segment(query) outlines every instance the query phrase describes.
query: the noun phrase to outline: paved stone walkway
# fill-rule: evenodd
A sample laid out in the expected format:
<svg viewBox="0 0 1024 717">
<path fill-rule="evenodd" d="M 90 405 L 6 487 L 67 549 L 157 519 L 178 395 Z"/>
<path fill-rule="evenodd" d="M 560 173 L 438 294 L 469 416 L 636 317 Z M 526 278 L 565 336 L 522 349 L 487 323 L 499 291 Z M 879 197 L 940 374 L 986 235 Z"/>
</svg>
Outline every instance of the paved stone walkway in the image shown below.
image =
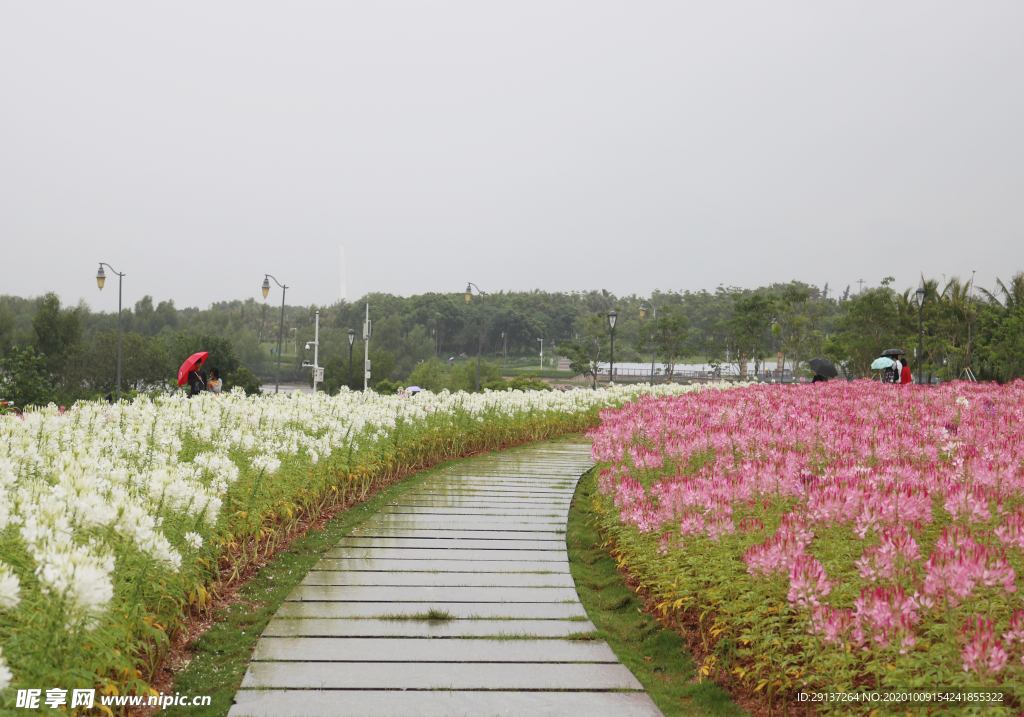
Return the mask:
<svg viewBox="0 0 1024 717">
<path fill-rule="evenodd" d="M 405 494 L 354 531 L 324 556 L 285 602 L 262 635 L 229 715 L 233 717 L 459 717 L 585 715 L 589 717 L 658 717 L 662 716 L 633 675 L 618 660 L 605 642 L 563 639 L 595 630 L 578 599 L 569 569 L 564 534 L 569 506 L 578 477 L 591 466 L 588 444 L 556 443 L 518 448 L 455 465 Z"/>
</svg>

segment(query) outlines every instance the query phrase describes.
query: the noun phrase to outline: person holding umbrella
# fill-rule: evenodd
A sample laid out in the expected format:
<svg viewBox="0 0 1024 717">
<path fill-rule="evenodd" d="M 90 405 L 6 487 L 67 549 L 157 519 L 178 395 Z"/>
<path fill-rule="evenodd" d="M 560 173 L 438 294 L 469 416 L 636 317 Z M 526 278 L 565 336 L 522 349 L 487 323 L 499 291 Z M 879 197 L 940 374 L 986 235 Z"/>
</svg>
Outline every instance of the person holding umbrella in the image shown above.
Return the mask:
<svg viewBox="0 0 1024 717">
<path fill-rule="evenodd" d="M 826 358 L 820 357 L 815 357 L 808 362 L 811 369 L 815 374 L 812 383 L 822 382 L 838 376 L 838 372 L 834 364 Z"/>
<path fill-rule="evenodd" d="M 901 349 L 891 348 L 893 349 L 887 349 L 881 353 L 881 357 L 888 358 L 893 361 L 893 365 L 886 372 L 883 382 L 896 384 L 901 382 L 902 373 L 905 363 L 900 357 L 905 356 L 906 352 Z"/>
<path fill-rule="evenodd" d="M 193 370 L 189 372 L 188 378 L 188 382 L 190 390 L 190 397 L 193 397 L 206 390 L 207 383 L 204 377 L 205 372 L 201 371 L 197 365 Z"/>
<path fill-rule="evenodd" d="M 187 383 L 189 384 L 189 396 L 195 396 L 206 389 L 206 381 L 199 369 L 208 357 L 208 352 L 197 352 L 189 357 L 180 367 L 178 373 L 178 386 L 180 387 Z"/>
</svg>

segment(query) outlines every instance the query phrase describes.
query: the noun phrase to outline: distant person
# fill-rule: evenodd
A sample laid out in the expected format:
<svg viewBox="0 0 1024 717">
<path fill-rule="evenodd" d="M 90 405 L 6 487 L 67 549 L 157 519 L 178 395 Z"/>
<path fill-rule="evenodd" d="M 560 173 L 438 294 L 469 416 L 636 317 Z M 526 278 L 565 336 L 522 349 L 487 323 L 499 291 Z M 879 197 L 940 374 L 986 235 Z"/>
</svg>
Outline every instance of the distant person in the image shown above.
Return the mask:
<svg viewBox="0 0 1024 717">
<path fill-rule="evenodd" d="M 206 382 L 204 378 L 203 373 L 199 371 L 198 364 L 189 373 L 187 379 L 190 391 L 190 396 L 195 396 L 206 390 Z"/>
<path fill-rule="evenodd" d="M 815 373 L 812 383 L 822 382 L 827 381 L 827 378 L 819 374 Z"/>
<path fill-rule="evenodd" d="M 893 369 L 892 378 L 892 383 L 899 383 L 900 381 L 904 364 L 897 355 L 895 362 L 892 368 Z"/>
<path fill-rule="evenodd" d="M 452 358 L 451 356 L 449 360 L 450 362 L 450 366 L 454 367 L 454 356 Z"/>
<path fill-rule="evenodd" d="M 903 365 L 900 375 L 900 382 L 901 386 L 912 382 L 912 378 L 911 371 L 908 365 Z"/>
<path fill-rule="evenodd" d="M 211 392 L 219 395 L 222 391 L 222 381 L 219 374 L 219 369 L 213 367 L 210 371 L 210 378 L 206 388 Z"/>
</svg>

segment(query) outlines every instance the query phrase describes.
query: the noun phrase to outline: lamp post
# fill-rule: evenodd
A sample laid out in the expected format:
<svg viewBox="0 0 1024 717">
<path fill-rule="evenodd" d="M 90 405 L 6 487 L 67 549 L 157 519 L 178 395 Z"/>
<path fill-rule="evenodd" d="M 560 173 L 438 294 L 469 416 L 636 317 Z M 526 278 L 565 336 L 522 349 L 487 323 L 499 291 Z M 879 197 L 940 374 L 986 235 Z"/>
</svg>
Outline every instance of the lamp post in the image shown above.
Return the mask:
<svg viewBox="0 0 1024 717">
<path fill-rule="evenodd" d="M 645 301 L 641 303 L 639 314 L 642 320 L 645 316 L 647 306 L 653 311 L 653 321 L 655 325 L 655 332 L 657 329 L 656 325 L 657 317 L 657 310 L 654 305 Z M 656 346 L 655 344 L 652 348 L 651 377 L 651 381 L 652 387 L 655 380 L 655 370 Z"/>
<path fill-rule="evenodd" d="M 541 338 L 537 338 L 538 342 L 540 342 L 540 370 L 543 370 L 543 339 Z"/>
<path fill-rule="evenodd" d="M 281 316 L 279 330 L 279 340 L 277 350 L 277 368 L 275 386 L 275 394 L 279 392 L 280 378 L 281 354 L 283 339 L 283 325 L 285 302 L 285 295 L 288 287 L 280 283 L 276 278 L 266 273 L 262 288 L 263 298 L 267 298 L 270 288 L 269 280 L 273 279 L 275 283 L 282 288 L 282 295 Z"/>
<path fill-rule="evenodd" d="M 608 312 L 608 320 L 610 328 L 610 370 L 609 385 L 612 385 L 614 380 L 614 330 L 617 319 L 617 313 L 613 310 Z"/>
<path fill-rule="evenodd" d="M 923 301 L 926 293 L 924 287 L 919 287 L 915 292 L 918 300 L 919 308 L 919 334 L 918 367 L 918 384 L 923 386 L 923 317 L 922 313 L 923 309 Z"/>
<path fill-rule="evenodd" d="M 507 364 L 507 338 L 506 333 L 504 330 L 501 334 L 503 341 L 503 368 L 505 368 Z"/>
<path fill-rule="evenodd" d="M 438 349 L 437 345 L 436 328 L 432 328 L 431 331 L 431 335 L 434 341 L 435 345 L 435 358 L 437 355 Z"/>
<path fill-rule="evenodd" d="M 117 400 L 120 401 L 122 356 L 122 284 L 124 273 L 120 273 L 108 264 L 101 262 L 96 277 L 99 290 L 103 290 L 105 279 L 104 266 L 110 268 L 112 273 L 118 275 L 119 279 L 118 327 L 118 349 L 117 368 L 116 391 Z"/>
<path fill-rule="evenodd" d="M 297 328 L 293 326 L 290 330 L 293 334 L 293 356 L 297 356 Z"/>
<path fill-rule="evenodd" d="M 476 392 L 480 392 L 481 357 L 482 353 L 482 344 L 486 328 L 486 324 L 482 322 L 478 346 L 478 356 L 476 380 Z M 475 288 L 481 299 L 487 295 L 486 292 L 481 291 L 478 286 L 471 282 L 468 282 L 465 292 L 465 300 L 467 304 L 470 303 L 472 296 L 472 289 Z"/>
<path fill-rule="evenodd" d="M 348 385 L 351 391 L 352 388 L 352 364 L 353 348 L 355 337 L 355 333 L 354 329 L 348 329 L 348 340 L 350 352 Z"/>
</svg>

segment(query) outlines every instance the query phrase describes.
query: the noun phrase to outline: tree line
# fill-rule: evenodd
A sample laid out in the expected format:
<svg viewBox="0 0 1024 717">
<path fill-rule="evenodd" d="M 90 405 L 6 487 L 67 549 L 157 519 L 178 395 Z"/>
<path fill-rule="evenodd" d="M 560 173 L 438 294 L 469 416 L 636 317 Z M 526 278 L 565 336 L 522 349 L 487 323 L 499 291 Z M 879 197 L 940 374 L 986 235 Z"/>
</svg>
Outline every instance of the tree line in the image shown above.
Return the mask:
<svg viewBox="0 0 1024 717">
<path fill-rule="evenodd" d="M 212 350 L 208 366 L 217 365 L 230 383 L 252 390 L 275 374 L 279 336 L 283 376 L 292 380 L 308 378 L 301 362 L 313 357 L 303 346 L 313 340 L 316 311 L 320 319 L 320 364 L 327 367 L 325 388 L 332 391 L 349 382 L 349 360 L 352 356 L 352 385 L 362 388 L 364 306 L 369 303 L 373 329 L 370 345 L 373 384 L 417 379 L 452 389 L 475 389 L 475 359 L 480 353 L 485 382 L 500 388 L 499 364 L 505 358 L 536 357 L 543 343 L 546 356 L 566 355 L 580 374 L 607 360 L 611 342 L 607 313 L 616 310 L 615 362 L 649 362 L 653 356 L 670 367 L 693 360 L 709 363 L 746 363 L 750 373 L 761 375 L 765 362 L 781 355 L 787 367 L 800 371 L 812 356 L 830 357 L 849 378 L 869 376 L 871 362 L 885 348 L 904 348 L 916 376 L 919 308 L 914 286 L 897 291 L 890 276 L 878 286 L 839 293 L 795 280 L 752 289 L 721 286 L 713 291 L 655 291 L 649 296 L 618 296 L 606 291 L 572 292 L 506 292 L 484 295 L 430 293 L 406 297 L 372 292 L 355 303 L 340 302 L 330 306 L 286 306 L 282 325 L 279 307 L 253 299 L 216 303 L 205 309 L 183 308 L 146 296 L 123 312 L 122 389 L 140 391 L 166 390 L 180 364 L 193 350 Z M 65 403 L 111 392 L 116 378 L 117 313 L 92 312 L 87 305 L 64 306 L 53 293 L 35 298 L 0 296 L 0 393 L 35 402 L 47 399 Z M 964 376 L 968 367 L 979 380 L 1008 381 L 1024 375 L 1024 272 L 987 290 L 955 278 L 942 282 L 922 277 L 924 299 L 920 306 L 924 340 L 920 367 L 926 376 L 949 380 Z M 471 360 L 473 370 L 460 368 L 463 359 Z"/>
</svg>

